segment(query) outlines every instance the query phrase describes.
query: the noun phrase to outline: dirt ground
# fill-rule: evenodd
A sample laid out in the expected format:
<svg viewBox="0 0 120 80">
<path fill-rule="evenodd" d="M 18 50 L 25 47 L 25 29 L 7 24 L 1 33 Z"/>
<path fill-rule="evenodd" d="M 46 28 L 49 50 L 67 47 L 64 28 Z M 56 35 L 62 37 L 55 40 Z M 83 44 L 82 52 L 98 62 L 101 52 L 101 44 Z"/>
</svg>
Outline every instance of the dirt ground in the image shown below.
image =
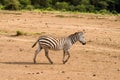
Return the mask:
<svg viewBox="0 0 120 80">
<path fill-rule="evenodd" d="M 0 80 L 54 80 L 120 80 L 120 16 L 108 15 L 82 14 L 78 14 L 58 12 L 18 12 L 0 11 Z M 63 51 L 50 51 L 49 53 L 50 57 L 54 63 L 54 64 L 50 65 L 48 61 L 44 54 L 44 53 L 43 49 L 41 52 L 37 57 L 37 64 L 33 64 L 33 59 L 34 53 L 37 48 L 37 45 L 35 48 L 31 48 L 31 47 L 40 35 L 54 35 L 58 37 L 65 37 L 77 31 L 84 31 L 87 43 L 84 47 L 81 43 L 78 42 L 74 44 L 70 50 L 70 52 L 71 56 L 69 60 L 66 64 L 62 64 Z M 18 30 L 26 34 L 19 36 L 15 36 Z"/>
</svg>

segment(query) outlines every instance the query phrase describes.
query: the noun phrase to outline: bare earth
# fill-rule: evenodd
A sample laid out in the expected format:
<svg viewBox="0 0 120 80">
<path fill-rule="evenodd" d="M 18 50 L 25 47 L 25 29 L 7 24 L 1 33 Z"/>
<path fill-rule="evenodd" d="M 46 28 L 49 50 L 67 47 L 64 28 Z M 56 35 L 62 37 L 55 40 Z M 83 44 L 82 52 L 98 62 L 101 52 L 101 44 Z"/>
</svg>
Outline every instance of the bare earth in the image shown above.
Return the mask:
<svg viewBox="0 0 120 80">
<path fill-rule="evenodd" d="M 0 11 L 0 80 L 120 80 L 120 16 L 106 15 L 84 14 L 61 13 L 43 12 L 18 12 Z M 44 34 L 49 35 L 53 35 L 59 37 L 64 37 L 78 31 L 84 31 L 87 44 L 84 46 L 78 42 L 71 47 L 70 51 L 71 55 L 70 59 L 66 64 L 62 64 L 62 58 L 63 54 L 62 51 L 50 51 L 50 57 L 54 63 L 55 64 L 50 65 L 47 59 L 44 55 L 44 51 L 42 50 L 40 54 L 37 57 L 37 64 L 33 64 L 33 60 L 34 52 L 37 48 L 37 46 L 34 48 L 30 48 L 39 36 Z M 26 33 L 26 35 L 19 36 L 15 36 L 18 30 Z"/>
</svg>

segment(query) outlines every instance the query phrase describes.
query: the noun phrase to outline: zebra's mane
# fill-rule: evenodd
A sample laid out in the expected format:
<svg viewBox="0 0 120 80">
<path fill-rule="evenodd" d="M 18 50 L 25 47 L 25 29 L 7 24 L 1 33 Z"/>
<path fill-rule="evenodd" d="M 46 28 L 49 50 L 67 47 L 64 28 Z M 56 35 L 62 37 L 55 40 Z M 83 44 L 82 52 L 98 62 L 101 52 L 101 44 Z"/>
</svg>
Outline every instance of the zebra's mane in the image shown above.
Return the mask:
<svg viewBox="0 0 120 80">
<path fill-rule="evenodd" d="M 73 44 L 77 41 L 79 40 L 79 34 L 81 34 L 82 36 L 83 32 L 75 32 L 75 33 L 68 36 L 68 37 L 71 41 L 72 45 Z"/>
<path fill-rule="evenodd" d="M 75 32 L 75 33 L 68 36 L 70 38 L 74 36 L 74 35 L 78 35 L 79 33 L 83 34 L 83 32 Z"/>
</svg>

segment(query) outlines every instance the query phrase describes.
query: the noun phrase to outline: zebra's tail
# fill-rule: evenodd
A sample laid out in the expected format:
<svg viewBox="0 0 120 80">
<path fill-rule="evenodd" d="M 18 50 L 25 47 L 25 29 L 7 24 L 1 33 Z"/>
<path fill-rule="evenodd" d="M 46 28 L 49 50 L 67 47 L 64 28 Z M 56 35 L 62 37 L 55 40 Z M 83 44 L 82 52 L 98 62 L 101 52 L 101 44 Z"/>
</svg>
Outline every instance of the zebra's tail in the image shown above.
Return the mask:
<svg viewBox="0 0 120 80">
<path fill-rule="evenodd" d="M 37 44 L 38 40 L 32 45 L 32 48 Z"/>
</svg>

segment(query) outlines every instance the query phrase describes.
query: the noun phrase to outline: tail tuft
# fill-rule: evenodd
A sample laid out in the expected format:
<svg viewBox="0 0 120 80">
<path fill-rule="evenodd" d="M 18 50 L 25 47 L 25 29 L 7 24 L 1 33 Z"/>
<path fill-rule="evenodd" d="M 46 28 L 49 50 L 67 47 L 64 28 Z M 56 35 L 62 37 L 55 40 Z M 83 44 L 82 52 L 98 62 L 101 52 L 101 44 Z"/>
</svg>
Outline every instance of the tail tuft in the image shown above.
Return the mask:
<svg viewBox="0 0 120 80">
<path fill-rule="evenodd" d="M 38 41 L 36 41 L 32 46 L 32 48 L 36 45 Z"/>
</svg>

